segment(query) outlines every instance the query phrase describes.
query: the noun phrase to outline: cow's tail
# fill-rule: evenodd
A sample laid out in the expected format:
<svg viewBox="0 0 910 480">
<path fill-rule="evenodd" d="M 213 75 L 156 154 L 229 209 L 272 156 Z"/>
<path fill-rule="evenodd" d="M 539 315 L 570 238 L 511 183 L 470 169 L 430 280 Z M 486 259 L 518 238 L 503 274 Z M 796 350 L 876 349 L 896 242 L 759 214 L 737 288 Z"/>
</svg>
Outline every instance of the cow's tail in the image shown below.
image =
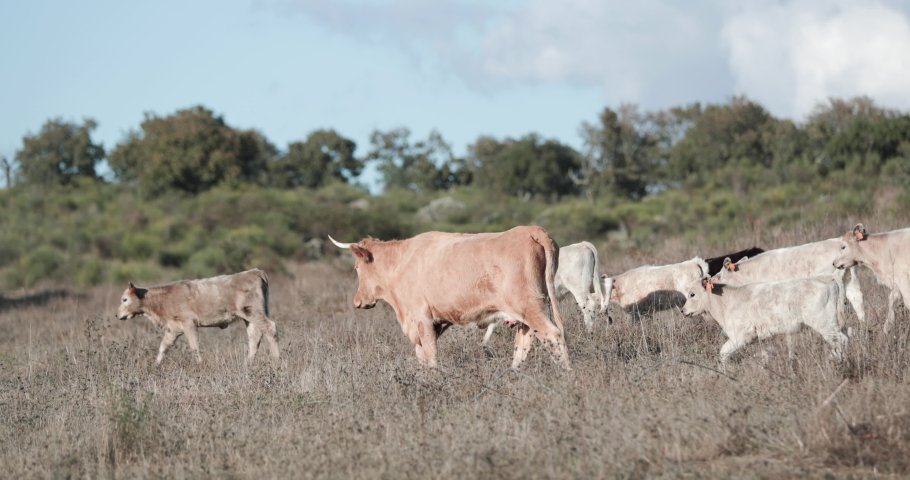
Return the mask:
<svg viewBox="0 0 910 480">
<path fill-rule="evenodd" d="M 558 258 L 559 248 L 556 242 L 547 234 L 545 230 L 541 229 L 542 236 L 532 236 L 533 240 L 544 248 L 546 261 L 545 274 L 545 280 L 547 291 L 553 314 L 553 320 L 560 331 L 564 336 L 564 328 L 558 306 L 558 301 L 555 290 L 554 279 L 555 274 L 558 267 Z"/>
<path fill-rule="evenodd" d="M 269 293 L 268 278 L 265 272 L 256 268 L 253 272 L 260 278 L 260 283 L 262 291 L 264 304 L 264 308 L 266 316 L 270 318 L 269 299 Z"/>
<path fill-rule="evenodd" d="M 598 297 L 600 313 L 605 313 L 609 300 L 605 295 L 604 283 L 601 276 L 598 253 L 596 247 L 592 244 L 588 242 L 581 242 L 592 254 L 594 259 L 593 274 L 594 293 L 596 297 Z"/>
</svg>

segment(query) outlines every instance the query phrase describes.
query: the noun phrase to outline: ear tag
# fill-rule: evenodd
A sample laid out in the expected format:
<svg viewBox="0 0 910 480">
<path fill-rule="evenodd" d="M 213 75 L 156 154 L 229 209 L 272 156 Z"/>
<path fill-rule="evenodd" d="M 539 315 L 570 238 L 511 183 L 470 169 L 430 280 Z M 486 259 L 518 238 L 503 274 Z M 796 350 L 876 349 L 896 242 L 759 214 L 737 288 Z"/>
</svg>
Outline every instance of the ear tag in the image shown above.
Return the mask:
<svg viewBox="0 0 910 480">
<path fill-rule="evenodd" d="M 729 265 L 730 272 L 731 271 L 736 271 L 737 267 L 736 264 L 731 262 Z"/>
<path fill-rule="evenodd" d="M 857 232 L 856 236 L 857 240 L 862 240 L 864 239 L 864 235 L 863 232 L 859 231 L 861 232 Z"/>
<path fill-rule="evenodd" d="M 714 288 L 714 284 L 709 281 L 705 286 L 706 291 L 711 292 Z"/>
</svg>

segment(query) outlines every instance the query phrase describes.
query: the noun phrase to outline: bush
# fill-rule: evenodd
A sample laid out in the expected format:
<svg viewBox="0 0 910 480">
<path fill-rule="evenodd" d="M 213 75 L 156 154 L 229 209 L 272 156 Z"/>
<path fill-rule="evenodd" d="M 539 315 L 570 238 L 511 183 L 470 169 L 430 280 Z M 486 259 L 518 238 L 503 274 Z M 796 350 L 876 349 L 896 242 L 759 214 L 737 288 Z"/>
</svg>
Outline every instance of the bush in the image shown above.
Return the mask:
<svg viewBox="0 0 910 480">
<path fill-rule="evenodd" d="M 31 252 L 20 258 L 19 267 L 20 267 L 22 284 L 27 287 L 33 285 L 37 282 L 57 272 L 60 267 L 64 262 L 64 257 L 59 251 L 47 245 L 41 245 Z"/>
<path fill-rule="evenodd" d="M 73 279 L 76 285 L 82 287 L 89 287 L 99 284 L 103 279 L 102 261 L 97 255 L 90 255 L 83 259 L 81 264 L 73 275 Z"/>
</svg>

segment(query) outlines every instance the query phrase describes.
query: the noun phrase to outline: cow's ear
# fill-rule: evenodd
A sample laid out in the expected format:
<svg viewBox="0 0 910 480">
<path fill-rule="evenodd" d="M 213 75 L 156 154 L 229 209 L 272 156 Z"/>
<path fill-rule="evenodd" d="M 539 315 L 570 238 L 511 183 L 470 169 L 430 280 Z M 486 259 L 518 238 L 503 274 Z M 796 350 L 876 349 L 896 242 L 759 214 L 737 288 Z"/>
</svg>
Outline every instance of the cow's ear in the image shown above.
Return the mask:
<svg viewBox="0 0 910 480">
<path fill-rule="evenodd" d="M 852 234 L 854 241 L 861 241 L 866 239 L 867 237 L 866 229 L 862 223 L 858 223 L 854 228 Z"/>
<path fill-rule="evenodd" d="M 136 294 L 136 288 L 132 282 L 129 282 L 129 294 L 135 296 Z"/>
<path fill-rule="evenodd" d="M 728 256 L 724 260 L 723 267 L 732 272 L 735 271 L 737 267 L 735 263 L 734 264 Z"/>
<path fill-rule="evenodd" d="M 702 279 L 702 283 L 703 289 L 704 287 L 706 291 L 710 292 L 713 290 L 714 286 L 710 278 L 706 278 Z"/>
<path fill-rule="evenodd" d="M 359 258 L 363 259 L 367 263 L 372 262 L 373 256 L 371 252 L 367 249 L 358 244 L 351 244 L 350 248 L 353 254 Z"/>
</svg>

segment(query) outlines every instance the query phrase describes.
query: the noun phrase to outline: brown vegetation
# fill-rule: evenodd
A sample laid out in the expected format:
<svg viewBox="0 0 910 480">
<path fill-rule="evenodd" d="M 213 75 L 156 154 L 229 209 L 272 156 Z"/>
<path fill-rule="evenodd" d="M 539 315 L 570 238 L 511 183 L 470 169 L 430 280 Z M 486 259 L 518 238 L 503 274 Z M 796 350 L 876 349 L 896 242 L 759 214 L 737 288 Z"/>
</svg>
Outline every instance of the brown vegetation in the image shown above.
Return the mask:
<svg viewBox="0 0 910 480">
<path fill-rule="evenodd" d="M 807 330 L 794 338 L 795 359 L 789 360 L 783 338 L 747 347 L 725 375 L 714 370 L 724 335 L 712 319 L 686 319 L 671 308 L 634 325 L 611 307 L 614 325 L 599 324 L 594 334 L 585 334 L 580 313 L 570 301 L 562 303 L 573 370 L 566 374 L 537 343 L 520 373 L 508 372 L 485 390 L 509 365 L 512 352 L 512 331 L 500 329 L 488 351 L 481 347 L 482 330 L 451 329 L 440 339 L 440 370 L 421 369 L 390 308 L 356 311 L 350 301 L 356 289 L 355 272 L 339 262 L 290 266 L 291 277 L 272 276 L 271 308 L 282 352 L 279 368 L 271 368 L 264 352 L 247 367 L 243 325 L 200 331 L 204 362 L 197 366 L 184 340 L 179 340 L 160 367 L 152 366 L 160 334 L 145 318 L 122 322 L 113 319 L 121 286 L 6 292 L 0 298 L 0 457 L 4 477 L 166 477 L 331 478 L 494 477 L 498 478 L 691 477 L 785 478 L 910 475 L 910 326 L 904 313 L 890 337 L 881 333 L 888 293 L 865 272 L 862 279 L 869 322 L 861 326 L 851 314 L 847 320 L 855 330 L 845 366 L 832 363 L 822 339 Z M 731 251 L 756 244 L 769 249 L 832 237 L 845 231 L 854 219 L 840 219 L 799 231 L 745 233 Z M 602 258 L 608 274 L 646 263 L 667 263 L 725 252 L 701 251 L 695 244 L 674 239 L 644 255 Z M 903 226 L 882 219 L 865 223 L 879 231 Z"/>
</svg>

